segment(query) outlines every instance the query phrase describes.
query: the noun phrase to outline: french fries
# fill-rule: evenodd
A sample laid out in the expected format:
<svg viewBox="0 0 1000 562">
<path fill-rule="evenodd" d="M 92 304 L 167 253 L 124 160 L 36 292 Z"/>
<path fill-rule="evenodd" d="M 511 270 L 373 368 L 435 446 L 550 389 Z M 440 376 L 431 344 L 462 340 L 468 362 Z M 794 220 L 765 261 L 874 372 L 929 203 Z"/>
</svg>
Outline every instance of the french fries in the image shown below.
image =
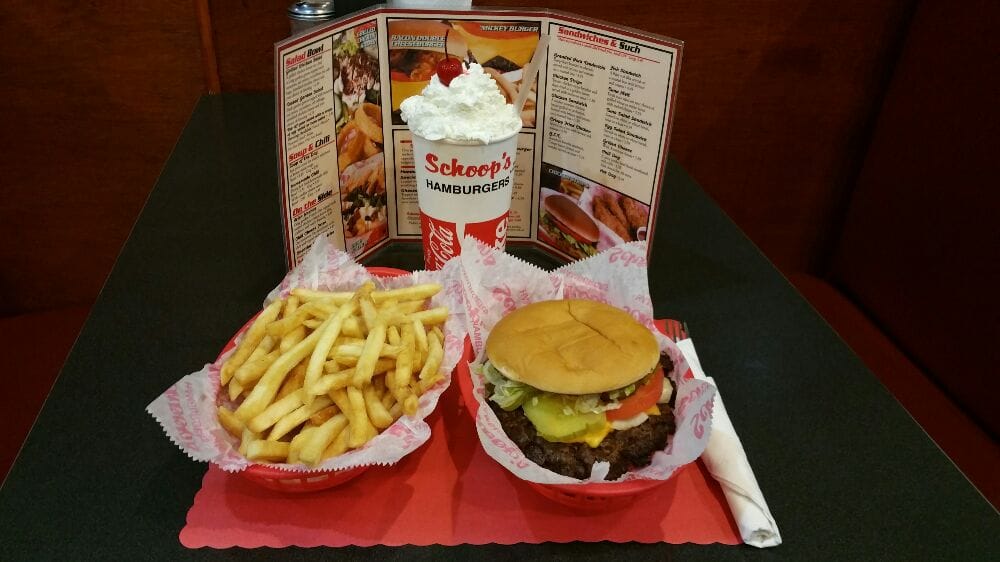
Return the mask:
<svg viewBox="0 0 1000 562">
<path fill-rule="evenodd" d="M 332 402 L 328 397 L 319 397 L 309 405 L 303 405 L 282 417 L 274 424 L 268 437 L 268 440 L 279 440 L 319 412 L 330 406 Z"/>
<path fill-rule="evenodd" d="M 305 376 L 306 367 L 299 363 L 292 371 L 289 377 L 284 382 L 280 388 L 278 393 L 275 399 L 279 400 L 303 387 Z"/>
<path fill-rule="evenodd" d="M 219 405 L 217 413 L 220 424 L 239 444 L 239 450 L 247 459 L 257 462 L 302 463 L 313 467 L 324 460 L 361 447 L 403 415 L 416 415 L 421 394 L 444 377 L 440 370 L 444 352 L 442 328 L 449 314 L 447 308 L 430 306 L 431 298 L 442 289 L 439 284 L 425 284 L 380 291 L 370 282 L 351 292 L 334 292 L 297 288 L 285 299 L 270 303 L 250 326 L 221 370 L 220 381 L 232 404 Z"/>
<path fill-rule="evenodd" d="M 427 380 L 437 375 L 437 373 L 443 358 L 443 344 L 438 338 L 437 334 L 432 332 L 428 338 L 429 351 L 425 362 L 420 372 L 419 376 L 420 380 Z"/>
<path fill-rule="evenodd" d="M 278 315 L 282 306 L 281 302 L 274 302 L 264 309 L 247 331 L 234 353 L 224 365 L 221 371 L 221 385 L 228 384 L 236 369 L 241 366 L 257 347 L 265 336 L 267 327 Z"/>
<path fill-rule="evenodd" d="M 329 321 L 320 326 L 321 335 L 310 357 L 305 376 L 303 387 L 308 391 L 308 396 L 303 400 L 308 404 L 312 402 L 314 396 L 321 393 L 313 393 L 313 388 L 321 375 L 330 350 L 340 333 L 345 319 L 352 314 L 356 306 L 354 300 L 343 304 Z"/>
<path fill-rule="evenodd" d="M 287 458 L 289 451 L 289 443 L 276 441 L 266 441 L 257 439 L 250 442 L 247 447 L 246 452 L 246 456 L 249 460 L 262 461 L 281 461 Z"/>
<path fill-rule="evenodd" d="M 380 395 L 375 385 L 369 385 L 364 387 L 362 392 L 365 405 L 371 424 L 378 429 L 384 429 L 388 427 L 395 421 L 391 416 L 382 401 L 382 395 Z"/>
<path fill-rule="evenodd" d="M 357 387 L 351 386 L 346 389 L 349 407 L 352 414 L 350 421 L 352 428 L 352 434 L 347 444 L 352 448 L 357 448 L 362 446 L 373 437 L 376 432 L 370 421 L 362 393 Z"/>
<path fill-rule="evenodd" d="M 295 410 L 303 404 L 304 389 L 301 389 L 272 403 L 262 412 L 249 421 L 246 425 L 250 430 L 258 434 L 263 432 L 275 424 L 281 418 Z"/>
<path fill-rule="evenodd" d="M 299 458 L 301 462 L 312 465 L 318 464 L 321 460 L 322 454 L 338 435 L 348 425 L 348 418 L 343 414 L 337 414 L 322 424 L 306 441 L 299 453 Z"/>
<path fill-rule="evenodd" d="M 218 418 L 224 429 L 234 437 L 241 438 L 245 427 L 242 421 L 241 421 L 229 410 L 221 406 L 218 409 Z"/>
</svg>

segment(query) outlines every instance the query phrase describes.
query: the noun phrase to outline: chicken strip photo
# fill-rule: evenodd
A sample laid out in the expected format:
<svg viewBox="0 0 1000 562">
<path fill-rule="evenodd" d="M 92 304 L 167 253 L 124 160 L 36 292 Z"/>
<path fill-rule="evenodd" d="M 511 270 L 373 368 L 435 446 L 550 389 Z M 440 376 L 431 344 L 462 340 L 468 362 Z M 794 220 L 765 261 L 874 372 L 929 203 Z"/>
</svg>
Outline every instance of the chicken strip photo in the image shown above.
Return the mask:
<svg viewBox="0 0 1000 562">
<path fill-rule="evenodd" d="M 609 208 L 608 203 L 605 199 L 600 197 L 594 199 L 593 209 L 595 218 L 599 221 L 603 223 L 625 241 L 633 241 L 629 231 L 626 225 L 619 220 L 613 211 Z"/>
</svg>

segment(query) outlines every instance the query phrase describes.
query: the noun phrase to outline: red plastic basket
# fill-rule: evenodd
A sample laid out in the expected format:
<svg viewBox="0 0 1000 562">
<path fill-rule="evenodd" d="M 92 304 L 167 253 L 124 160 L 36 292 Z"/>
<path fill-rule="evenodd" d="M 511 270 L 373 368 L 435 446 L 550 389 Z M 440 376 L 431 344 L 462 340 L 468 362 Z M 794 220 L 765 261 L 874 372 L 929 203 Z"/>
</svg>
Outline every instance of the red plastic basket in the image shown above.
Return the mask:
<svg viewBox="0 0 1000 562">
<path fill-rule="evenodd" d="M 359 476 L 367 470 L 369 466 L 361 466 L 349 469 L 308 472 L 303 473 L 286 471 L 269 465 L 254 464 L 237 474 L 250 481 L 269 489 L 285 492 L 298 493 L 316 491 L 330 488 L 342 484 Z M 403 270 L 385 267 L 368 267 L 368 272 L 377 277 L 397 277 L 410 273 Z M 258 315 L 255 315 L 232 337 L 220 353 L 220 356 L 235 347 L 236 337 L 247 329 Z"/>
<path fill-rule="evenodd" d="M 255 464 L 238 473 L 244 478 L 268 489 L 284 492 L 297 493 L 317 491 L 331 488 L 351 480 L 365 472 L 370 467 L 362 466 L 351 469 L 300 473 L 281 470 L 271 466 Z"/>
<path fill-rule="evenodd" d="M 582 509 L 607 510 L 627 506 L 640 495 L 665 483 L 665 480 L 632 480 L 621 482 L 557 485 L 522 481 L 528 486 L 546 498 L 567 506 Z M 456 368 L 458 385 L 467 410 L 475 421 L 479 405 L 474 396 L 472 380 L 468 364 L 474 358 L 471 342 L 467 337 L 463 357 Z"/>
</svg>

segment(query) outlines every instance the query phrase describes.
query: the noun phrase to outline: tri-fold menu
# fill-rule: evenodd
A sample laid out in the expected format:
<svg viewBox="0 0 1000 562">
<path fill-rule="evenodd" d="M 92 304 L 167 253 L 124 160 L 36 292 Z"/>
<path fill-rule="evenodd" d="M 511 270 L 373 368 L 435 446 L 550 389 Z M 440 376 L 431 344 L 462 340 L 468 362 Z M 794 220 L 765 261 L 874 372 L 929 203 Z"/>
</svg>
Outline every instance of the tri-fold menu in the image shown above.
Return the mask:
<svg viewBox="0 0 1000 562">
<path fill-rule="evenodd" d="M 422 91 L 445 54 L 484 66 L 510 103 L 524 87 L 531 89 L 521 116 L 507 244 L 534 244 L 566 259 L 579 259 L 628 241 L 651 240 L 661 193 L 682 49 L 680 41 L 562 12 L 544 9 L 428 11 L 376 7 L 307 31 L 275 45 L 277 143 L 286 260 L 295 265 L 321 234 L 359 260 L 392 241 L 421 239 L 415 168 L 410 131 L 399 115 L 401 101 Z M 521 75 L 543 34 L 550 36 L 549 46 L 536 77 Z"/>
</svg>

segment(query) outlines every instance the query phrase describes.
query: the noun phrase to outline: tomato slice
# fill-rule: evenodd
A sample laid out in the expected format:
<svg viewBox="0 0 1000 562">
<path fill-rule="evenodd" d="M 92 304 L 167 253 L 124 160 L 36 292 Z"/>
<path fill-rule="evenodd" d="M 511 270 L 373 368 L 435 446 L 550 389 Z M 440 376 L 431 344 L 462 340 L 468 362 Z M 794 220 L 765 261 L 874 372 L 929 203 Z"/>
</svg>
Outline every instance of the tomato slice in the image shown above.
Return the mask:
<svg viewBox="0 0 1000 562">
<path fill-rule="evenodd" d="M 622 420 L 631 418 L 643 412 L 651 406 L 655 405 L 661 395 L 663 389 L 664 377 L 662 368 L 658 368 L 650 378 L 649 382 L 639 388 L 630 396 L 624 400 L 620 401 L 621 407 L 613 410 L 608 410 L 604 413 L 609 421 Z"/>
</svg>

